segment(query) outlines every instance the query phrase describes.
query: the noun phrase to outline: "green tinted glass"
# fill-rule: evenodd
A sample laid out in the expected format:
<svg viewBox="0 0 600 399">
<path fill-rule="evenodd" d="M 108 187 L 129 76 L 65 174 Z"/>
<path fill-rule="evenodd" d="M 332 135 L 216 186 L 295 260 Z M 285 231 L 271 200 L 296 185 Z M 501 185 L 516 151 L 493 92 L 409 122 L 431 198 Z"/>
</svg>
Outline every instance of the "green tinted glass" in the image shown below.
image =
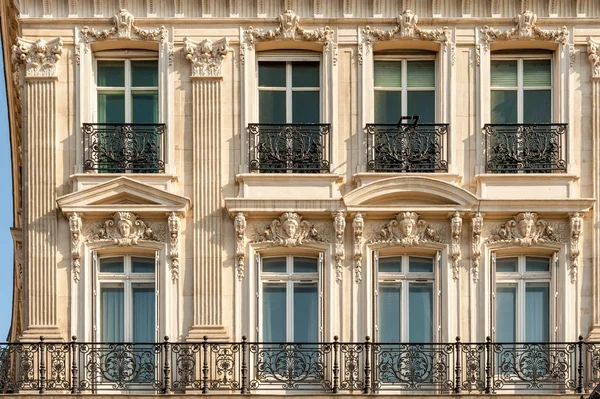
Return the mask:
<svg viewBox="0 0 600 399">
<path fill-rule="evenodd" d="M 491 87 L 517 87 L 517 60 L 504 61 L 496 60 L 491 62 Z"/>
<path fill-rule="evenodd" d="M 297 62 L 292 64 L 292 87 L 320 87 L 319 80 L 319 62 Z"/>
<path fill-rule="evenodd" d="M 286 62 L 259 62 L 259 86 L 264 87 L 286 87 Z"/>
<path fill-rule="evenodd" d="M 375 106 L 375 123 L 390 124 L 396 124 L 402 115 L 401 100 L 401 91 L 383 91 L 377 90 L 374 92 Z"/>
<path fill-rule="evenodd" d="M 292 94 L 292 123 L 320 123 L 320 103 L 319 99 L 320 95 L 320 91 L 294 91 Z"/>
<path fill-rule="evenodd" d="M 259 123 L 286 123 L 286 91 L 275 91 L 261 90 L 259 93 Z"/>
<path fill-rule="evenodd" d="M 141 61 L 131 61 L 131 74 L 132 86 L 137 87 L 154 87 L 158 86 L 158 60 L 143 60 Z"/>
<path fill-rule="evenodd" d="M 380 257 L 378 267 L 379 272 L 390 273 L 397 273 L 401 272 L 402 257 L 386 257 L 381 259 Z"/>
<path fill-rule="evenodd" d="M 97 85 L 100 87 L 125 87 L 125 65 L 124 61 L 98 61 L 97 66 Z"/>
<path fill-rule="evenodd" d="M 419 115 L 419 123 L 435 123 L 435 91 L 408 91 L 407 96 L 407 111 L 408 115 L 412 116 Z"/>
<path fill-rule="evenodd" d="M 518 270 L 518 258 L 514 257 L 515 258 L 500 258 L 496 259 L 496 272 L 517 272 Z"/>
<path fill-rule="evenodd" d="M 316 273 L 318 270 L 318 263 L 317 259 L 300 257 L 294 257 L 293 268 L 294 273 Z"/>
<path fill-rule="evenodd" d="M 523 85 L 526 87 L 538 86 L 547 87 L 551 86 L 551 64 L 550 60 L 523 60 Z"/>
<path fill-rule="evenodd" d="M 141 91 L 132 93 L 132 123 L 158 123 L 158 92 Z"/>
<path fill-rule="evenodd" d="M 98 95 L 98 123 L 125 123 L 125 101 L 124 92 L 100 92 Z"/>
<path fill-rule="evenodd" d="M 132 273 L 154 273 L 155 269 L 155 259 L 151 258 L 132 257 Z"/>
<path fill-rule="evenodd" d="M 112 257 L 110 258 L 104 258 L 100 259 L 100 272 L 107 273 L 124 273 L 124 261 L 122 257 Z"/>
<path fill-rule="evenodd" d="M 407 87 L 420 87 L 424 88 L 431 87 L 435 87 L 435 64 L 433 60 L 429 61 L 407 61 Z"/>
<path fill-rule="evenodd" d="M 425 273 L 429 272 L 433 272 L 433 258 L 428 258 L 411 256 L 409 259 L 409 272 Z"/>
<path fill-rule="evenodd" d="M 265 273 L 286 273 L 286 258 L 282 257 L 275 258 L 266 258 L 262 260 L 262 271 Z"/>
<path fill-rule="evenodd" d="M 526 259 L 526 272 L 546 272 L 550 271 L 550 259 L 546 257 L 532 257 L 528 256 Z"/>
<path fill-rule="evenodd" d="M 395 87 L 400 88 L 402 85 L 402 63 L 398 61 L 374 61 L 374 83 L 375 87 Z"/>
<path fill-rule="evenodd" d="M 491 95 L 491 123 L 517 123 L 517 90 L 492 90 Z"/>
<path fill-rule="evenodd" d="M 551 115 L 552 111 L 551 104 L 551 90 L 524 90 L 523 95 L 523 123 L 551 123 Z"/>
</svg>

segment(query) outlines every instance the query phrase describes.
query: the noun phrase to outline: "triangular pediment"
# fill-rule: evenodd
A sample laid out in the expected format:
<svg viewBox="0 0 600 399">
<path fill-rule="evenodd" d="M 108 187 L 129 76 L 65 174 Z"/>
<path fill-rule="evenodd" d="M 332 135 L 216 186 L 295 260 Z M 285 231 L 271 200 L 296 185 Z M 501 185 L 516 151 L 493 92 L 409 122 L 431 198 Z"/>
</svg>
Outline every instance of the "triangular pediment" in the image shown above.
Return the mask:
<svg viewBox="0 0 600 399">
<path fill-rule="evenodd" d="M 190 208 L 190 200 L 186 197 L 173 194 L 159 188 L 125 177 L 120 177 L 74 193 L 60 197 L 57 201 L 61 211 L 65 214 L 76 212 L 88 214 L 93 213 L 108 213 L 122 210 L 140 213 L 181 212 L 185 213 Z"/>
</svg>

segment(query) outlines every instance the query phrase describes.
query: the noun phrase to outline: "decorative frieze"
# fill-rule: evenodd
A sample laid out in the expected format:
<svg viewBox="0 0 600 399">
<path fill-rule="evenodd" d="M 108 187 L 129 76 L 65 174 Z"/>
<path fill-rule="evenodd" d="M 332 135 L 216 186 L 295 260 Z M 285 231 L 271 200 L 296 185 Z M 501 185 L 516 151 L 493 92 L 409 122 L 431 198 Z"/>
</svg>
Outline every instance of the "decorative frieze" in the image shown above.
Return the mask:
<svg viewBox="0 0 600 399">
<path fill-rule="evenodd" d="M 582 229 L 583 223 L 583 219 L 580 213 L 577 212 L 570 215 L 570 273 L 570 278 L 572 283 L 576 282 L 578 270 L 579 263 L 580 249 L 580 236 Z"/>
<path fill-rule="evenodd" d="M 589 36 L 588 41 L 588 49 L 587 47 L 588 58 L 591 64 L 592 68 L 592 79 L 600 79 L 600 41 L 596 40 Z"/>
<path fill-rule="evenodd" d="M 25 77 L 57 77 L 57 62 L 61 59 L 63 42 L 61 38 L 54 39 L 48 42 L 42 39 L 31 41 L 19 38 L 16 44 L 12 46 L 12 61 L 16 71 L 20 71 L 23 67 Z M 20 74 L 14 76 L 17 81 Z"/>
<path fill-rule="evenodd" d="M 462 226 L 463 222 L 459 212 L 455 212 L 451 220 L 451 251 L 452 269 L 453 279 L 458 281 L 459 273 L 459 262 L 461 258 L 461 238 Z"/>
<path fill-rule="evenodd" d="M 519 245 L 523 247 L 545 242 L 558 242 L 559 238 L 555 231 L 554 227 L 547 222 L 538 218 L 537 213 L 531 212 L 522 212 L 513 217 L 513 219 L 504 223 L 497 228 L 493 230 L 487 240 L 488 243 L 502 243 Z"/>
<path fill-rule="evenodd" d="M 115 212 L 111 218 L 101 223 L 97 223 L 91 226 L 92 234 L 87 237 L 90 242 L 109 242 L 119 246 L 130 246 L 137 245 L 139 241 L 164 241 L 154 230 L 152 226 L 139 218 L 134 214 L 130 212 Z"/>
<path fill-rule="evenodd" d="M 130 12 L 125 9 L 121 9 L 113 18 L 114 27 L 106 30 L 98 31 L 93 28 L 86 26 L 81 30 L 82 38 L 87 45 L 92 41 L 101 41 L 115 39 L 126 39 L 130 40 L 135 39 L 145 41 L 153 41 L 161 43 L 167 42 L 168 36 L 167 30 L 163 25 L 158 28 L 149 30 L 139 28 L 135 26 L 135 18 Z"/>
<path fill-rule="evenodd" d="M 222 76 L 221 69 L 222 62 L 229 50 L 229 42 L 227 38 L 214 42 L 208 39 L 206 39 L 198 43 L 186 38 L 184 40 L 184 50 L 186 55 L 186 59 L 190 60 L 192 68 L 192 77 L 218 77 Z"/>
<path fill-rule="evenodd" d="M 342 281 L 343 267 L 343 262 L 345 258 L 344 235 L 346 224 L 345 218 L 346 214 L 342 211 L 338 211 L 333 213 L 333 225 L 335 236 L 335 258 L 336 276 L 336 280 L 338 283 Z"/>
<path fill-rule="evenodd" d="M 373 238 L 368 242 L 371 244 L 378 244 L 385 243 L 393 245 L 398 245 L 406 247 L 412 246 L 427 242 L 433 242 L 438 243 L 442 242 L 433 226 L 424 220 L 420 220 L 420 216 L 414 212 L 403 212 L 396 214 L 394 219 L 384 225 L 377 236 Z"/>
<path fill-rule="evenodd" d="M 181 227 L 181 220 L 178 214 L 174 212 L 171 212 L 168 217 L 168 226 L 170 238 L 170 246 L 169 255 L 171 262 L 171 277 L 173 281 L 177 281 L 179 274 L 179 239 Z"/>
<path fill-rule="evenodd" d="M 483 228 L 483 217 L 481 213 L 477 212 L 473 217 L 471 222 L 472 228 L 472 267 L 471 271 L 473 282 L 476 283 L 479 281 L 479 268 L 481 253 L 481 239 Z"/>
<path fill-rule="evenodd" d="M 81 249 L 81 244 L 82 222 L 81 218 L 77 212 L 73 212 L 69 217 L 69 226 L 71 237 L 71 255 L 72 273 L 74 282 L 78 283 L 80 279 L 80 271 Z"/>
<path fill-rule="evenodd" d="M 326 243 L 326 240 L 316 228 L 315 226 L 304 220 L 298 213 L 292 212 L 285 212 L 279 218 L 274 220 L 267 226 L 265 230 L 254 239 L 253 243 L 272 243 L 278 245 L 290 247 L 300 246 L 306 243 Z"/>
<path fill-rule="evenodd" d="M 355 280 L 356 283 L 360 283 L 362 279 L 362 240 L 364 228 L 364 222 L 363 215 L 359 212 L 357 212 L 354 217 L 353 223 L 352 223 L 354 235 L 354 244 L 353 257 Z"/>
<path fill-rule="evenodd" d="M 243 280 L 245 273 L 245 232 L 247 224 L 245 215 L 242 211 L 235 214 L 234 223 L 234 227 L 236 239 L 236 257 L 237 275 L 239 281 Z"/>
</svg>

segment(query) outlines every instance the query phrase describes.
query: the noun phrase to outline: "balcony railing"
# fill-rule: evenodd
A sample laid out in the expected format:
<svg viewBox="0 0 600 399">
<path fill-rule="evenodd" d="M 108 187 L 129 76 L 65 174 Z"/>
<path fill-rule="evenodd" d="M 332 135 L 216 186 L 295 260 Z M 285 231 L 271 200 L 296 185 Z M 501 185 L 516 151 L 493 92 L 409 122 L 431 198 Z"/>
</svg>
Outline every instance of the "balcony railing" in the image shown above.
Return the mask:
<svg viewBox="0 0 600 399">
<path fill-rule="evenodd" d="M 414 172 L 425 173 L 448 172 L 447 149 L 448 124 L 366 124 L 367 140 L 367 170 L 374 172 Z"/>
<path fill-rule="evenodd" d="M 336 337 L 333 342 L 309 343 L 274 343 L 250 342 L 244 339 L 240 342 L 198 342 L 172 343 L 167 340 L 157 343 L 82 343 L 75 341 L 64 343 L 37 342 L 0 344 L 0 393 L 30 392 L 97 393 L 139 391 L 166 394 L 176 392 L 199 392 L 256 393 L 274 391 L 305 391 L 335 393 L 383 393 L 400 392 L 430 394 L 449 394 L 454 393 L 487 394 L 524 391 L 538 393 L 580 394 L 594 389 L 600 382 L 600 343 L 579 341 L 563 343 L 498 343 L 494 342 L 464 343 L 458 339 L 451 343 L 376 343 L 367 339 L 361 343 L 340 342 Z"/>
<path fill-rule="evenodd" d="M 165 149 L 164 140 L 166 129 L 165 124 L 82 124 L 83 138 L 84 171 L 88 172 L 109 173 L 164 173 L 164 153 Z"/>
<path fill-rule="evenodd" d="M 566 172 L 567 164 L 567 154 L 566 137 L 568 128 L 568 124 L 486 124 L 484 127 L 486 155 L 486 173 L 547 173 Z"/>
<path fill-rule="evenodd" d="M 249 138 L 249 170 L 264 173 L 328 173 L 330 169 L 330 150 L 329 139 L 331 128 L 330 124 L 248 124 Z"/>
</svg>

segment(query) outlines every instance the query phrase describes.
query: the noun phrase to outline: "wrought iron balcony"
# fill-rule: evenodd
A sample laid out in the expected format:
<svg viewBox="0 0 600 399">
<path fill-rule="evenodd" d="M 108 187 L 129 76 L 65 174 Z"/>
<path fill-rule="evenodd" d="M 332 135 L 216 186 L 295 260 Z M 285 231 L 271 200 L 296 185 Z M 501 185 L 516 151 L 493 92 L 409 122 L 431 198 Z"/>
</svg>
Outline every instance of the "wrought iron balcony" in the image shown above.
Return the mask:
<svg viewBox="0 0 600 399">
<path fill-rule="evenodd" d="M 88 172 L 109 173 L 164 173 L 164 137 L 166 130 L 165 124 L 91 124 L 87 123 L 82 126 L 83 138 L 84 170 Z"/>
<path fill-rule="evenodd" d="M 488 394 L 520 391 L 569 394 L 589 392 L 600 383 L 600 343 L 579 341 L 563 343 L 495 343 L 488 338 L 486 342 L 464 343 L 459 340 L 449 343 L 385 343 L 371 342 L 368 337 L 361 343 L 341 342 L 335 337 L 333 342 L 307 343 L 276 343 L 250 342 L 244 339 L 240 342 L 200 342 L 171 343 L 167 340 L 157 343 L 82 343 L 75 341 L 64 343 L 45 342 L 0 344 L 0 393 L 52 392 L 73 393 L 98 393 L 130 391 L 143 391 L 166 394 L 174 392 L 221 392 L 246 394 L 273 391 L 319 391 L 329 393 L 389 393 L 398 392 L 430 394 L 466 393 L 473 394 Z"/>
<path fill-rule="evenodd" d="M 486 124 L 484 127 L 486 155 L 486 173 L 547 173 L 566 172 L 567 156 L 566 136 L 568 128 L 568 124 Z"/>
<path fill-rule="evenodd" d="M 374 172 L 414 172 L 425 173 L 448 172 L 447 155 L 447 148 L 448 124 L 366 124 L 367 140 L 367 170 Z"/>
<path fill-rule="evenodd" d="M 264 173 L 328 173 L 330 169 L 330 152 L 329 139 L 331 128 L 330 124 L 248 124 L 249 138 L 249 170 Z"/>
</svg>

